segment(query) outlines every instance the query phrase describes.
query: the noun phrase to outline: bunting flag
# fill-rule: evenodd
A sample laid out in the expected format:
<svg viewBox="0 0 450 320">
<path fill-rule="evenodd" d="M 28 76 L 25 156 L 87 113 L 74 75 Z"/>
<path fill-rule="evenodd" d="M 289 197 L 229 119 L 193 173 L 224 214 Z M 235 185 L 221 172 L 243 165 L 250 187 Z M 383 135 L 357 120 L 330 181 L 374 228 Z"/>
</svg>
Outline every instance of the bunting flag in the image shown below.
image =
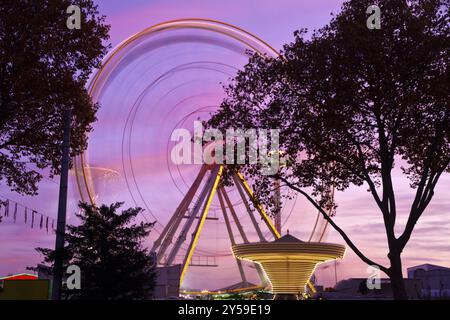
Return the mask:
<svg viewBox="0 0 450 320">
<path fill-rule="evenodd" d="M 8 217 L 9 215 L 9 200 L 6 200 L 5 205 L 5 214 L 4 212 L 5 217 Z"/>
<path fill-rule="evenodd" d="M 0 199 L 0 217 L 1 215 L 1 211 L 2 207 L 5 207 L 5 209 L 3 213 L 3 214 L 6 218 L 7 214 L 7 208 L 6 210 L 7 201 L 1 201 Z"/>
<path fill-rule="evenodd" d="M 13 216 L 13 220 L 15 224 L 16 223 L 16 219 L 17 215 L 18 204 L 16 202 L 15 205 Z"/>
<path fill-rule="evenodd" d="M 34 228 L 34 224 L 35 216 L 36 211 L 34 210 L 33 209 L 32 213 L 31 228 Z"/>
<path fill-rule="evenodd" d="M 0 217 L 11 218 L 14 224 L 16 223 L 19 215 L 23 214 L 24 216 L 23 220 L 25 225 L 28 225 L 28 211 L 28 207 L 17 202 L 0 195 L 0 198 L 6 199 L 4 200 L 0 199 Z M 46 231 L 48 234 L 50 227 L 50 221 L 51 223 L 51 230 L 54 231 L 54 218 L 48 216 L 39 212 L 36 210 L 31 209 L 31 223 L 30 227 L 33 228 L 37 227 L 37 223 L 39 223 L 39 228 L 40 230 L 44 229 L 44 222 Z M 23 208 L 23 212 L 20 208 L 19 207 Z"/>
</svg>

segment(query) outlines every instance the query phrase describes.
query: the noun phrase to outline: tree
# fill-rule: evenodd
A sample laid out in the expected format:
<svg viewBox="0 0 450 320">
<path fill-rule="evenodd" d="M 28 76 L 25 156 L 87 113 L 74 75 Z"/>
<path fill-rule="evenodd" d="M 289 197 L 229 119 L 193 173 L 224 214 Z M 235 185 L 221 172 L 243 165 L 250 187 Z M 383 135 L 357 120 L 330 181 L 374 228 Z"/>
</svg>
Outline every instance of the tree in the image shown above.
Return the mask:
<svg viewBox="0 0 450 320">
<path fill-rule="evenodd" d="M 50 176 L 60 172 L 61 147 L 63 128 L 63 111 L 71 107 L 73 112 L 71 152 L 72 157 L 82 152 L 86 146 L 86 135 L 92 128 L 98 106 L 92 102 L 85 88 L 88 77 L 92 69 L 98 67 L 108 48 L 104 43 L 108 38 L 109 27 L 104 22 L 105 18 L 98 15 L 97 6 L 90 0 L 58 0 L 30 1 L 21 0 L 17 1 L 4 1 L 0 7 L 0 182 L 4 181 L 14 191 L 24 194 L 37 195 L 37 184 L 43 176 L 38 170 L 50 167 Z M 65 12 L 70 5 L 78 5 L 81 10 L 81 30 L 69 29 L 65 24 L 70 15 Z"/>
<path fill-rule="evenodd" d="M 352 250 L 367 264 L 378 266 L 391 280 L 395 299 L 407 299 L 402 273 L 401 255 L 412 234 L 414 227 L 432 199 L 439 177 L 450 169 L 449 79 L 448 64 L 450 46 L 448 0 L 406 1 L 377 1 L 381 10 L 381 29 L 368 30 L 366 8 L 375 1 L 353 0 L 343 4 L 340 13 L 332 18 L 329 24 L 307 37 L 307 30 L 295 31 L 295 40 L 285 46 L 280 58 L 271 58 L 254 55 L 226 89 L 227 97 L 206 125 L 223 130 L 230 128 L 280 128 L 280 149 L 287 154 L 287 165 L 271 176 L 262 176 L 259 165 L 245 165 L 238 168 L 253 178 L 256 194 L 268 207 L 272 206 L 272 179 L 276 178 L 308 199 L 340 234 Z M 387 255 L 391 265 L 385 266 L 373 261 L 361 251 L 333 220 L 336 205 L 330 197 L 330 188 L 342 191 L 351 185 L 367 186 L 383 218 L 389 251 Z M 415 191 L 415 197 L 410 207 L 405 225 L 398 225 L 396 199 L 392 174 L 393 167 L 400 167 Z M 328 208 L 332 210 L 331 216 L 327 215 Z"/>
<path fill-rule="evenodd" d="M 68 226 L 68 230 L 64 252 L 65 270 L 70 265 L 77 265 L 81 271 L 81 290 L 63 290 L 63 295 L 69 299 L 109 300 L 128 299 L 142 299 L 149 298 L 155 282 L 155 261 L 147 250 L 143 248 L 142 242 L 150 233 L 153 223 L 132 224 L 132 222 L 142 210 L 141 208 L 130 208 L 119 213 L 115 213 L 123 203 L 115 203 L 109 206 L 103 205 L 99 208 L 91 205 L 80 203 L 81 211 L 75 215 L 82 221 L 78 226 Z M 55 254 L 53 250 L 44 248 L 35 249 L 44 256 L 44 263 L 50 271 L 52 269 L 47 265 L 53 263 Z"/>
</svg>

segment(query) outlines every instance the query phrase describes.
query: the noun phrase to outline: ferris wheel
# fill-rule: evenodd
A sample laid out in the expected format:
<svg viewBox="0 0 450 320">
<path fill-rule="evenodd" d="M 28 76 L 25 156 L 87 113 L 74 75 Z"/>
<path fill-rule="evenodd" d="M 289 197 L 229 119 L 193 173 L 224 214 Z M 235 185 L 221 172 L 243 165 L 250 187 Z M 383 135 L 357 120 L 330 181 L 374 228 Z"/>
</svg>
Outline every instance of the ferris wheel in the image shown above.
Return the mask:
<svg viewBox="0 0 450 320">
<path fill-rule="evenodd" d="M 273 222 L 262 206 L 252 205 L 252 187 L 239 172 L 235 172 L 233 187 L 220 187 L 219 182 L 224 166 L 216 165 L 189 164 L 177 165 L 170 161 L 170 151 L 175 143 L 170 138 L 173 131 L 178 128 L 193 130 L 192 123 L 196 120 L 207 120 L 220 104 L 224 97 L 223 88 L 246 63 L 251 52 L 276 58 L 279 54 L 275 49 L 258 37 L 236 26 L 227 23 L 205 19 L 181 19 L 164 22 L 150 27 L 128 38 L 111 51 L 90 81 L 88 89 L 93 102 L 101 104 L 86 152 L 76 158 L 74 164 L 74 182 L 77 188 L 80 200 L 93 203 L 125 202 L 125 206 L 138 206 L 145 209 L 141 219 L 156 222 L 148 244 L 157 253 L 158 261 L 162 265 L 183 264 L 181 282 L 187 278 L 188 270 L 194 263 L 195 256 L 216 259 L 228 259 L 228 268 L 237 268 L 230 250 L 230 243 L 251 241 L 251 236 L 264 240 L 276 239 L 295 214 L 299 203 L 294 193 L 285 187 L 279 192 L 291 194 L 292 200 L 285 202 L 281 211 L 282 221 Z M 318 213 L 311 218 L 310 234 L 306 236 L 309 241 L 321 241 L 326 238 L 327 222 Z M 237 266 L 243 283 L 250 283 L 243 271 L 244 267 L 238 261 Z M 256 273 L 264 283 L 264 277 L 256 265 Z M 187 239 L 193 229 L 192 239 Z M 198 264 L 206 267 L 208 263 Z M 193 281 L 186 286 L 193 286 Z"/>
</svg>

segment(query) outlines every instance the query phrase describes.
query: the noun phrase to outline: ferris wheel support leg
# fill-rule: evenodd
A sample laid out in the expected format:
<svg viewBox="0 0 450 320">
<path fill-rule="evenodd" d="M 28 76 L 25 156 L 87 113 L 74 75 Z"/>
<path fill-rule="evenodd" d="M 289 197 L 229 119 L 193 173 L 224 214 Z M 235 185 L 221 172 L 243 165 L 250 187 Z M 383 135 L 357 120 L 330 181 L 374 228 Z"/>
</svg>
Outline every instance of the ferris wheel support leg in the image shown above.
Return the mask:
<svg viewBox="0 0 450 320">
<path fill-rule="evenodd" d="M 281 184 L 280 179 L 275 179 L 274 184 L 274 190 L 275 196 L 274 194 L 274 199 L 276 206 L 275 217 L 274 215 L 273 221 L 275 228 L 280 235 L 281 235 L 282 224 L 281 217 L 282 212 L 281 211 L 281 189 L 280 191 Z"/>
<path fill-rule="evenodd" d="M 239 177 L 235 175 L 233 175 L 233 179 L 236 186 L 249 215 L 256 231 L 261 242 L 265 242 L 266 240 L 264 237 L 260 228 L 252 211 L 243 191 L 240 182 Z M 255 267 L 257 271 L 263 286 L 267 286 L 269 283 L 267 278 L 264 272 L 259 264 L 255 263 Z"/>
<path fill-rule="evenodd" d="M 232 247 L 236 244 L 235 240 L 231 226 L 226 209 L 224 202 L 223 195 L 223 187 L 219 187 L 217 193 L 218 197 L 224 218 L 227 230 L 230 240 Z M 241 260 L 237 258 L 235 258 L 240 274 L 242 281 L 242 282 L 247 283 L 247 281 Z"/>
<path fill-rule="evenodd" d="M 317 293 L 317 290 L 312 283 L 311 280 L 308 280 L 307 284 L 309 288 L 313 294 Z"/>
<path fill-rule="evenodd" d="M 213 198 L 221 177 L 223 170 L 223 166 L 217 165 L 213 170 L 209 181 L 213 184 L 208 188 L 209 192 L 208 196 L 204 204 L 201 215 L 198 222 L 196 229 L 192 236 L 190 244 L 186 255 L 184 259 L 180 279 L 180 287 L 181 287 L 191 259 L 196 246 L 204 224 Z M 194 218 L 196 214 L 194 211 Z"/>
<path fill-rule="evenodd" d="M 234 176 L 235 182 L 238 186 L 239 183 L 243 186 L 245 191 L 250 199 L 256 201 L 256 206 L 255 204 L 256 209 L 272 234 L 276 240 L 277 239 L 280 238 L 280 234 L 276 229 L 273 223 L 265 211 L 263 207 L 257 200 L 254 196 L 253 192 L 247 183 L 244 177 L 241 173 L 237 172 Z"/>
<path fill-rule="evenodd" d="M 152 251 L 156 251 L 161 244 L 157 256 L 157 261 L 159 264 L 164 255 L 167 249 L 170 245 L 181 222 L 186 212 L 206 173 L 208 169 L 206 165 L 203 165 L 198 175 L 175 212 L 166 226 L 160 236 L 155 242 L 153 246 Z"/>
<path fill-rule="evenodd" d="M 169 256 L 165 263 L 166 266 L 171 266 L 179 250 L 186 239 L 187 234 L 193 223 L 208 193 L 212 188 L 219 169 L 218 167 L 212 170 L 210 175 L 201 192 L 199 197 L 196 202 L 192 211 L 184 225 L 173 247 L 170 252 Z"/>
<path fill-rule="evenodd" d="M 239 178 L 235 175 L 233 175 L 234 182 L 242 200 L 245 206 L 257 233 L 258 236 L 261 242 L 265 242 L 266 240 L 258 224 L 251 208 L 246 198 L 243 190 L 239 181 Z"/>
<path fill-rule="evenodd" d="M 248 239 L 240 222 L 237 215 L 233 205 L 232 204 L 225 189 L 226 188 L 221 188 L 223 197 L 230 211 L 234 221 L 237 227 L 241 237 L 244 242 L 245 243 L 249 243 Z"/>
<path fill-rule="evenodd" d="M 222 188 L 222 194 L 228 207 L 230 211 L 234 221 L 237 227 L 241 237 L 244 242 L 245 243 L 249 243 L 248 239 L 240 222 L 237 215 L 233 205 L 230 200 L 228 196 L 227 192 L 225 188 Z M 254 263 L 255 268 L 263 285 L 266 286 L 268 283 L 266 276 L 261 267 L 258 263 Z"/>
</svg>

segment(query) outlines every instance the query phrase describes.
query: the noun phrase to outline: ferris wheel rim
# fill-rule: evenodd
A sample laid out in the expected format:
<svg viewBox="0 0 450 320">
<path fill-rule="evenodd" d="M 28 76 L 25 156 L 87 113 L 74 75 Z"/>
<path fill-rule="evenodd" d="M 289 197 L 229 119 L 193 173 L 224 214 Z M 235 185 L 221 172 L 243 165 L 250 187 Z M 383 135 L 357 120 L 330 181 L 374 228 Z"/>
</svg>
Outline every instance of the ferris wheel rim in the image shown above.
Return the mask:
<svg viewBox="0 0 450 320">
<path fill-rule="evenodd" d="M 200 28 L 206 30 L 220 33 L 226 36 L 233 38 L 231 35 L 213 29 L 213 27 L 221 27 L 228 28 L 232 31 L 243 33 L 246 37 L 256 42 L 261 46 L 266 48 L 268 52 L 275 56 L 280 56 L 280 53 L 265 41 L 253 34 L 243 29 L 228 23 L 212 19 L 194 18 L 187 18 L 185 19 L 176 19 L 156 24 L 145 29 L 126 39 L 113 49 L 105 58 L 101 68 L 95 72 L 88 85 L 88 92 L 92 99 L 98 82 L 104 74 L 106 67 L 116 55 L 122 52 L 131 44 L 145 36 L 151 34 L 179 28 L 183 29 L 188 28 L 199 28 L 194 26 L 197 22 L 201 24 Z M 84 194 L 86 194 L 88 199 L 91 204 L 95 204 L 95 191 L 93 186 L 89 181 L 89 174 L 85 171 L 90 169 L 87 159 L 88 149 L 80 155 L 74 160 L 74 165 L 76 176 L 76 183 L 80 195 L 83 201 Z M 234 39 L 261 54 L 268 54 L 261 52 L 256 48 L 250 44 L 250 40 L 246 42 L 241 39 L 234 38 Z M 108 79 L 110 73 L 114 70 L 114 67 L 106 76 Z M 156 221 L 160 220 L 152 214 Z M 78 176 L 81 170 L 82 176 Z"/>
<path fill-rule="evenodd" d="M 263 47 L 274 56 L 279 56 L 279 52 L 266 42 L 257 36 L 235 25 L 217 20 L 202 18 L 180 18 L 159 23 L 146 28 L 124 40 L 112 50 L 105 58 L 100 68 L 94 73 L 89 82 L 88 87 L 88 94 L 92 99 L 98 81 L 105 71 L 106 67 L 112 60 L 115 56 L 123 51 L 131 44 L 147 35 L 173 29 L 183 29 L 198 28 L 209 31 L 217 32 L 234 39 L 253 49 L 260 54 L 266 54 L 249 43 L 251 40 Z M 88 162 L 86 158 L 87 150 L 75 158 L 74 165 L 76 176 L 76 183 L 82 201 L 85 201 L 82 189 L 86 192 L 88 200 L 91 204 L 95 204 L 95 192 L 92 185 L 88 181 L 88 176 L 86 172 Z M 248 38 L 248 42 L 233 36 L 233 33 L 243 33 Z M 82 171 L 82 177 L 79 177 L 78 172 Z M 225 33 L 227 27 L 230 34 Z"/>
</svg>

